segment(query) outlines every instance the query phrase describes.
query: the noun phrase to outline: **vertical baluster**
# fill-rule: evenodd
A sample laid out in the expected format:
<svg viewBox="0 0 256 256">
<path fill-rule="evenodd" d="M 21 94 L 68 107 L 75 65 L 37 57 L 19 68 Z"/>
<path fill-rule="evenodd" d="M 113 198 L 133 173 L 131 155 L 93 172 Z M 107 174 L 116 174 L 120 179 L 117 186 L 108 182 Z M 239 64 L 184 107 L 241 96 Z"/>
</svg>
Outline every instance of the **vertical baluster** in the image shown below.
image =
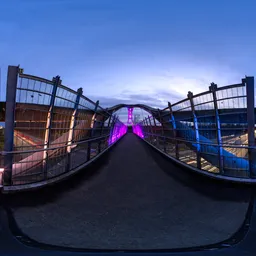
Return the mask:
<svg viewBox="0 0 256 256">
<path fill-rule="evenodd" d="M 100 131 L 100 137 L 104 135 L 103 134 L 105 122 L 105 120 L 104 122 L 105 118 L 106 117 L 102 116 L 102 121 Z M 102 152 L 101 151 L 102 138 L 98 143 L 98 153 Z"/>
<path fill-rule="evenodd" d="M 194 103 L 193 98 L 193 94 L 192 92 L 188 92 L 188 97 L 190 101 L 191 109 L 193 117 L 194 128 L 195 132 L 196 146 L 197 163 L 197 168 L 200 169 L 201 169 L 201 162 L 200 145 L 200 141 L 198 125 L 197 117 L 195 111 Z"/>
<path fill-rule="evenodd" d="M 154 144 L 154 134 L 152 124 L 150 118 L 150 116 L 148 116 L 149 123 L 150 129 L 149 127 L 151 134 L 151 143 Z"/>
<path fill-rule="evenodd" d="M 75 100 L 74 108 L 70 122 L 70 126 L 68 138 L 67 147 L 67 158 L 66 171 L 67 173 L 70 169 L 71 161 L 71 156 L 72 150 L 71 146 L 73 142 L 74 144 L 74 130 L 76 125 L 76 121 L 78 110 L 79 102 L 83 92 L 82 88 L 79 88 L 77 91 L 76 102 Z"/>
<path fill-rule="evenodd" d="M 49 109 L 48 109 L 46 126 L 45 133 L 44 145 L 43 160 L 44 179 L 47 179 L 47 175 L 49 166 L 49 152 L 51 136 L 52 129 L 52 123 L 55 99 L 58 86 L 59 85 L 61 84 L 60 76 L 55 76 L 57 77 L 53 77 L 53 85 L 52 92 L 51 96 Z"/>
<path fill-rule="evenodd" d="M 163 141 L 163 149 L 166 154 L 166 138 L 164 129 L 163 118 L 162 118 L 160 110 L 158 108 L 158 115 L 159 121 L 161 125 L 161 130 L 162 136 L 161 140 Z"/>
<path fill-rule="evenodd" d="M 147 132 L 149 140 L 150 144 L 151 142 L 151 136 L 150 131 L 149 124 L 147 120 L 147 118 L 145 118 L 146 128 L 147 126 Z"/>
<path fill-rule="evenodd" d="M 4 151 L 7 152 L 4 156 L 4 163 L 3 184 L 6 185 L 12 185 L 12 174 L 13 154 L 11 153 L 7 153 L 13 151 L 14 138 L 15 120 L 16 95 L 17 88 L 17 84 L 19 71 L 19 67 L 13 66 L 8 66 L 7 82 L 6 95 L 6 104 L 5 119 L 4 142 Z"/>
<path fill-rule="evenodd" d="M 92 115 L 91 126 L 89 137 L 90 139 L 93 138 L 96 124 L 95 120 L 97 116 L 97 111 L 99 103 L 99 101 L 97 101 L 95 105 L 93 117 Z M 89 161 L 91 157 L 91 143 L 93 142 L 89 141 L 88 143 L 87 150 L 87 161 Z"/>
<path fill-rule="evenodd" d="M 223 160 L 223 149 L 222 144 L 221 127 L 219 115 L 217 100 L 216 92 L 217 90 L 217 84 L 211 83 L 211 85 L 209 88 L 209 89 L 212 93 L 214 106 L 215 119 L 216 125 L 217 138 L 218 146 L 218 150 L 219 166 L 219 170 L 222 174 L 223 173 L 223 169 L 224 165 Z"/>
<path fill-rule="evenodd" d="M 168 107 L 170 111 L 171 120 L 172 126 L 173 137 L 175 141 L 175 153 L 176 159 L 179 159 L 179 144 L 177 138 L 177 131 L 175 118 L 173 113 L 171 104 L 172 103 L 168 102 Z"/>
<path fill-rule="evenodd" d="M 159 137 L 157 131 L 158 133 L 157 128 L 157 126 L 155 118 L 156 117 L 152 114 L 153 121 L 154 125 L 154 131 L 156 142 L 157 147 L 159 147 Z"/>
</svg>

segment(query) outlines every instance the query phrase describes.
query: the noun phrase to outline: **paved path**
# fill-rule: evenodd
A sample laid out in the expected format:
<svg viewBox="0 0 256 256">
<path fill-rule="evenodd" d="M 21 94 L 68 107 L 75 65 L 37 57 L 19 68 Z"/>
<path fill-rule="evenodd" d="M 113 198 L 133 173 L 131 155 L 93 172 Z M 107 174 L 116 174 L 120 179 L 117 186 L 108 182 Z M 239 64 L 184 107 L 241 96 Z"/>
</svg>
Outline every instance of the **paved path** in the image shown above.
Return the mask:
<svg viewBox="0 0 256 256">
<path fill-rule="evenodd" d="M 166 164 L 149 147 L 133 134 L 127 134 L 111 151 L 108 158 L 96 175 L 80 180 L 78 184 L 71 181 L 69 188 L 66 183 L 63 191 L 55 195 L 52 191 L 40 196 L 35 193 L 33 201 L 25 205 L 21 202 L 12 202 L 12 210 L 17 223 L 21 230 L 30 237 L 40 242 L 57 245 L 81 248 L 120 249 L 164 249 L 205 245 L 222 241 L 230 237 L 241 225 L 245 217 L 248 205 L 247 200 L 231 201 L 225 198 L 225 191 L 222 199 L 204 194 L 183 183 L 172 174 L 181 174 L 182 170 L 169 162 L 167 170 L 171 173 L 166 173 Z"/>
</svg>

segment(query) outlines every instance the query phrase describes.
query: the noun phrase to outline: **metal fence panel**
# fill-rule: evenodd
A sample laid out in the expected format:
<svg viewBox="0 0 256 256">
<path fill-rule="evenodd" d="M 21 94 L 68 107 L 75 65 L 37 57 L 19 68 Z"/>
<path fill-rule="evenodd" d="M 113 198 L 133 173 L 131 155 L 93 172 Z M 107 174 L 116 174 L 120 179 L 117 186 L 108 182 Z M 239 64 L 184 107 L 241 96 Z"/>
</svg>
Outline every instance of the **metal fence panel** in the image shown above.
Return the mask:
<svg viewBox="0 0 256 256">
<path fill-rule="evenodd" d="M 95 108 L 96 104 L 81 94 L 79 90 L 76 92 L 65 86 L 61 85 L 61 79 L 57 76 L 51 80 L 20 73 L 18 79 L 16 91 L 15 112 L 15 126 L 13 135 L 14 143 L 13 151 L 7 153 L 12 157 L 12 170 L 11 185 L 20 185 L 38 182 L 55 177 L 72 170 L 84 164 L 90 159 L 92 159 L 107 148 L 125 134 L 126 130 L 123 124 L 117 119 L 111 118 L 111 114 L 101 107 Z M 3 171 L 4 161 L 6 153 L 4 153 L 0 143 L 0 176 Z M 0 131 L 0 142 L 2 139 L 2 128 Z M 88 148 L 90 144 L 90 149 L 88 154 Z M 113 138 L 109 135 L 113 133 Z"/>
<path fill-rule="evenodd" d="M 204 171 L 227 176 L 241 178 L 253 178 L 255 169 L 255 157 L 251 157 L 256 152 L 255 147 L 255 142 L 251 139 L 251 143 L 249 146 L 248 135 L 248 129 L 255 130 L 255 128 L 249 125 L 248 118 L 254 117 L 255 113 L 253 97 L 248 101 L 249 97 L 246 92 L 247 83 L 250 83 L 250 88 L 253 88 L 253 78 L 246 78 L 239 84 L 220 87 L 212 83 L 208 91 L 195 95 L 189 93 L 189 99 L 184 99 L 165 108 L 154 116 L 161 124 L 162 132 L 156 132 L 156 129 L 150 129 L 151 122 L 146 117 L 141 123 L 136 124 L 135 133 L 163 151 L 165 146 L 165 152 L 171 156 L 187 164 L 200 169 Z M 249 107 L 252 113 L 248 116 Z M 251 137 L 256 137 L 251 131 Z M 253 152 L 250 158 L 249 151 Z M 141 130 L 140 136 L 138 130 Z M 247 103 L 250 102 L 250 107 Z"/>
</svg>

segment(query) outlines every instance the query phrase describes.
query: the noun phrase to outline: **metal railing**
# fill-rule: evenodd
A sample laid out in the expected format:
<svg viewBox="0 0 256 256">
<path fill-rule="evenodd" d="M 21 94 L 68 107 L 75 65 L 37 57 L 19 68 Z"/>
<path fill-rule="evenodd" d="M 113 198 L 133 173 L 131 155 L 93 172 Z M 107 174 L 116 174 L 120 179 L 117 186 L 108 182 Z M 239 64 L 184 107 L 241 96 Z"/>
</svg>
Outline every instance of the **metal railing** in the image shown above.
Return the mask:
<svg viewBox="0 0 256 256">
<path fill-rule="evenodd" d="M 8 71 L 6 105 L 0 116 L 5 116 L 4 142 L 4 149 L 0 149 L 0 176 L 3 176 L 3 186 L 18 185 L 23 185 L 45 181 L 80 168 L 107 149 L 127 132 L 127 128 L 113 113 L 118 106 L 107 110 L 99 106 L 99 102 L 94 102 L 82 95 L 82 87 L 75 91 L 63 85 L 59 75 L 50 80 L 25 74 L 19 67 L 9 66 Z M 190 91 L 185 99 L 173 104 L 169 103 L 167 107 L 161 110 L 153 109 L 143 105 L 151 114 L 141 122 L 133 126 L 133 132 L 174 159 L 206 173 L 236 178 L 255 179 L 256 173 L 254 78 L 246 77 L 241 83 L 218 88 L 216 84 L 212 83 L 208 91 L 195 95 Z"/>
<path fill-rule="evenodd" d="M 188 93 L 187 98 L 174 104 L 168 103 L 168 107 L 158 111 L 158 115 L 154 113 L 135 125 L 133 128 L 134 133 L 178 161 L 186 164 L 204 172 L 215 174 L 222 177 L 224 176 L 241 179 L 254 179 L 256 175 L 255 118 L 254 95 L 254 77 L 246 77 L 241 83 L 218 88 L 216 84 L 212 83 L 208 91 L 195 95 L 191 92 Z"/>
<path fill-rule="evenodd" d="M 7 91 L 5 115 L 5 125 L 4 150 L 0 152 L 0 168 L 2 165 L 3 182 L 4 186 L 30 184 L 48 180 L 79 168 L 83 166 L 92 159 L 103 152 L 126 133 L 126 126 L 118 120 L 118 118 L 99 106 L 99 102 L 94 102 L 82 95 L 82 87 L 75 91 L 63 85 L 58 75 L 51 80 L 25 74 L 19 67 L 9 66 L 7 80 Z"/>
</svg>

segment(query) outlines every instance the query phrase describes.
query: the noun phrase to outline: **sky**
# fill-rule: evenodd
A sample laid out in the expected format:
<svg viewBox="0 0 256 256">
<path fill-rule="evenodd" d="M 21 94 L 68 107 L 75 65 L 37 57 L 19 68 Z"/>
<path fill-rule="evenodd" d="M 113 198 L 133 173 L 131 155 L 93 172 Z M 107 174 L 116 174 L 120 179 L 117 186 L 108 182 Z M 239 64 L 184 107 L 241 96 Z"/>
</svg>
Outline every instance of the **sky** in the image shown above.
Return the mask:
<svg viewBox="0 0 256 256">
<path fill-rule="evenodd" d="M 6 73 L 8 65 L 20 65 L 26 73 L 50 79 L 54 76 L 60 75 L 64 85 L 76 90 L 82 86 L 84 95 L 95 101 L 99 100 L 101 106 L 106 107 L 121 103 L 142 103 L 153 107 L 164 108 L 168 101 L 174 103 L 186 97 L 188 90 L 197 93 L 207 90 L 211 82 L 215 82 L 220 86 L 240 82 L 245 75 L 256 75 L 256 1 L 252 0 L 149 0 L 15 0 L 2 0 L 0 10 L 0 35 L 1 101 L 5 98 Z"/>
</svg>

